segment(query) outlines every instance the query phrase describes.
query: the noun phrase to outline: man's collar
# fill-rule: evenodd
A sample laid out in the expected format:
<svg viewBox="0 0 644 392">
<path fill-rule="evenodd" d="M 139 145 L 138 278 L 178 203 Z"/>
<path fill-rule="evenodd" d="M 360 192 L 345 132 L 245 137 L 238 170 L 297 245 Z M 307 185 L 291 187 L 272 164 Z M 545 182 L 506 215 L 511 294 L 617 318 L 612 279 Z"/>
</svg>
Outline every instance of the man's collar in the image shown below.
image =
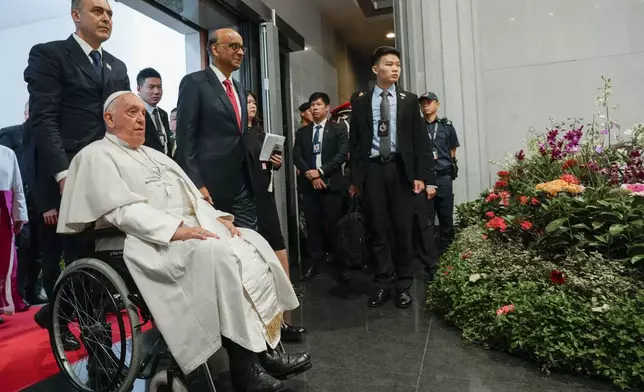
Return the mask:
<svg viewBox="0 0 644 392">
<path fill-rule="evenodd" d="M 147 111 L 151 116 L 153 112 L 157 107 L 155 106 L 153 106 L 144 101 L 145 106 Z"/>
<path fill-rule="evenodd" d="M 87 56 L 94 50 L 88 43 L 75 33 L 71 34 L 83 51 Z M 102 48 L 100 45 L 98 49 L 96 49 L 100 54 L 102 58 L 103 55 Z"/>
<path fill-rule="evenodd" d="M 380 95 L 382 92 L 384 90 L 377 85 L 374 88 L 374 96 L 380 96 Z M 394 84 L 387 89 L 392 96 L 396 96 L 396 85 Z"/>
<path fill-rule="evenodd" d="M 232 78 L 226 78 L 226 76 L 215 66 L 211 63 L 210 66 L 211 68 L 214 72 L 221 84 L 222 82 L 222 85 L 224 81 L 228 79 L 229 81 L 230 79 L 232 83 Z"/>
<path fill-rule="evenodd" d="M 315 129 L 319 124 L 323 129 L 325 126 L 327 121 L 326 117 L 324 120 L 319 123 L 317 123 L 313 122 L 313 129 Z"/>
<path fill-rule="evenodd" d="M 137 150 L 133 148 L 128 144 L 128 143 L 120 139 L 116 136 L 110 133 L 106 132 L 104 137 L 118 145 L 132 150 Z"/>
</svg>

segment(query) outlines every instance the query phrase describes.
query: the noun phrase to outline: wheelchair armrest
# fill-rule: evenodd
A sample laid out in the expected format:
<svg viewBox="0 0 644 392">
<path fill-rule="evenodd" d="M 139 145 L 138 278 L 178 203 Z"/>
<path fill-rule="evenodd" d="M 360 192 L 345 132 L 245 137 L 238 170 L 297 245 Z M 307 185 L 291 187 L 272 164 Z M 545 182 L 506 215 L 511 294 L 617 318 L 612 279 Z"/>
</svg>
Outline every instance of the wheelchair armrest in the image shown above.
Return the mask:
<svg viewBox="0 0 644 392">
<path fill-rule="evenodd" d="M 112 226 L 104 228 L 96 229 L 93 230 L 93 235 L 95 240 L 119 237 L 124 237 L 125 233 L 120 230 L 116 227 Z"/>
</svg>

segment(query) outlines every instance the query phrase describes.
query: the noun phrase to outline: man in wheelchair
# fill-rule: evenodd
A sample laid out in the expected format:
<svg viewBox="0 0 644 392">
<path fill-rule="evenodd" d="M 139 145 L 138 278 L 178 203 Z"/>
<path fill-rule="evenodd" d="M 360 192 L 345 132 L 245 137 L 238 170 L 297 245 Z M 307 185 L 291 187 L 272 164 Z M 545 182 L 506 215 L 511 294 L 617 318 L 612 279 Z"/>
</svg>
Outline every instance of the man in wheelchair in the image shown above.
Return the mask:
<svg viewBox="0 0 644 392">
<path fill-rule="evenodd" d="M 107 128 L 106 136 L 83 149 L 71 162 L 59 214 L 58 232 L 71 234 L 83 232 L 94 223 L 97 228 L 114 226 L 126 234 L 123 251 L 124 261 L 172 355 L 186 375 L 205 362 L 224 344 L 229 356 L 231 376 L 238 391 L 279 391 L 284 387 L 279 379 L 303 372 L 311 367 L 310 354 L 280 354 L 275 349 L 279 343 L 283 312 L 300 306 L 289 280 L 268 243 L 255 231 L 235 228 L 232 215 L 216 209 L 203 199 L 200 192 L 178 165 L 165 155 L 144 146 L 146 107 L 137 95 L 128 91 L 113 93 L 105 103 L 104 118 Z"/>
</svg>

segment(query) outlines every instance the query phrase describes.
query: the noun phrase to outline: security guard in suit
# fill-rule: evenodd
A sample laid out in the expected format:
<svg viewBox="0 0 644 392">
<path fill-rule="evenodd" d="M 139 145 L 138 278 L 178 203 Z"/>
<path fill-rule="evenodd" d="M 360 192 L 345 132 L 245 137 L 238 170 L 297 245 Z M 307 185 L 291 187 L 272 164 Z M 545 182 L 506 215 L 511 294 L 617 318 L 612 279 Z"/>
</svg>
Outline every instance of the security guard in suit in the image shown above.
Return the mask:
<svg viewBox="0 0 644 392">
<path fill-rule="evenodd" d="M 439 254 L 443 254 L 452 242 L 454 237 L 454 228 L 453 215 L 454 205 L 453 180 L 458 176 L 458 169 L 456 155 L 456 150 L 460 146 L 455 129 L 451 121 L 446 118 L 438 118 L 437 112 L 440 107 L 440 103 L 436 94 L 431 92 L 427 92 L 419 97 L 420 104 L 433 153 L 435 163 L 437 191 L 436 196 L 432 201 L 434 208 L 430 208 L 430 222 L 435 223 L 435 215 L 438 215 L 439 225 L 437 244 Z"/>
</svg>

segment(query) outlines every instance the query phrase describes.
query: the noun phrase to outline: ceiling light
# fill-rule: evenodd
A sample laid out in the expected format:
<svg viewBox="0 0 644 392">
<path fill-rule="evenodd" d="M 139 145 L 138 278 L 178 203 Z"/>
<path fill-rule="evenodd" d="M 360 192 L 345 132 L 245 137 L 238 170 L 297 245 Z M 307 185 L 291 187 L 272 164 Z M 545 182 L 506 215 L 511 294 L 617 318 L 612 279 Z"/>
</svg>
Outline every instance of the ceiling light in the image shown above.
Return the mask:
<svg viewBox="0 0 644 392">
<path fill-rule="evenodd" d="M 391 32 L 389 33 L 387 33 L 386 36 L 387 38 L 391 39 L 395 38 L 395 33 Z"/>
<path fill-rule="evenodd" d="M 307 46 L 305 46 L 304 50 L 309 50 L 309 47 Z"/>
<path fill-rule="evenodd" d="M 511 21 L 515 21 L 515 17 L 511 17 L 510 19 Z"/>
<path fill-rule="evenodd" d="M 550 16 L 554 16 L 554 12 L 550 12 L 549 15 Z"/>
</svg>

